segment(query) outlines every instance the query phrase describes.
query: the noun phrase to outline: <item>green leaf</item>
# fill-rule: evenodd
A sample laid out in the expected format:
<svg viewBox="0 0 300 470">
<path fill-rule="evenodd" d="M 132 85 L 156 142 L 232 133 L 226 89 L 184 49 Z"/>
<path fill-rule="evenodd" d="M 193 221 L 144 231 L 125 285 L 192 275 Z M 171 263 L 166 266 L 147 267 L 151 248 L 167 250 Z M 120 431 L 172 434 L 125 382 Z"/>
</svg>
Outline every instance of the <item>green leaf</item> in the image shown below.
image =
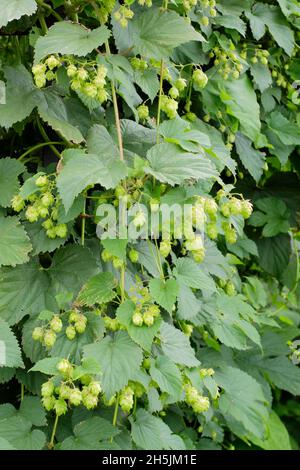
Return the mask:
<svg viewBox="0 0 300 470">
<path fill-rule="evenodd" d="M 237 80 L 229 80 L 225 82 L 224 87 L 228 96 L 221 96 L 222 101 L 226 104 L 228 113 L 238 119 L 240 123 L 240 129 L 243 134 L 254 141 L 260 133 L 261 126 L 260 117 L 260 110 L 256 95 L 253 89 L 251 81 L 245 73 Z"/>
<path fill-rule="evenodd" d="M 262 361 L 259 364 L 260 369 L 266 374 L 271 382 L 277 387 L 283 390 L 285 390 L 294 395 L 300 395 L 300 369 L 295 365 L 286 357 L 280 357 L 270 358 L 266 358 Z"/>
<path fill-rule="evenodd" d="M 197 41 L 204 41 L 203 37 L 200 33 L 196 32 L 192 26 L 188 23 L 183 18 L 173 11 L 167 11 L 163 12 L 156 8 L 152 8 L 147 11 L 135 16 L 129 24 L 129 32 L 131 35 L 131 40 L 134 47 L 134 53 L 147 57 L 153 57 L 156 59 L 161 59 L 167 57 L 172 53 L 173 49 L 181 44 L 194 40 Z"/>
<path fill-rule="evenodd" d="M 84 347 L 84 358 L 94 358 L 99 362 L 102 372 L 101 384 L 106 395 L 109 399 L 115 392 L 117 392 L 123 388 L 139 369 L 143 357 L 141 349 L 131 340 L 127 333 L 123 331 L 119 331 L 113 337 L 109 336 L 106 337 L 100 342 L 88 345 Z"/>
<path fill-rule="evenodd" d="M 265 238 L 261 238 L 256 241 L 258 249 L 259 256 L 258 260 L 261 267 L 267 272 L 275 277 L 280 278 L 282 274 L 288 265 L 291 252 L 291 247 L 290 236 L 287 234 L 281 234 L 274 237 Z"/>
<path fill-rule="evenodd" d="M 179 285 L 175 279 L 169 279 L 165 281 L 160 279 L 151 279 L 149 285 L 150 293 L 152 297 L 156 302 L 170 313 L 172 312 L 172 309 L 176 301 L 179 289 Z"/>
<path fill-rule="evenodd" d="M 218 385 L 222 387 L 224 391 L 219 400 L 219 408 L 225 419 L 230 417 L 242 424 L 247 431 L 260 438 L 264 436 L 265 432 L 266 422 L 268 418 L 268 410 L 265 404 L 265 399 L 262 388 L 256 380 L 241 370 L 228 366 L 224 366 L 221 371 L 217 371 L 214 377 Z M 230 425 L 230 421 L 227 423 Z"/>
<path fill-rule="evenodd" d="M 179 401 L 182 393 L 182 379 L 181 374 L 178 368 L 170 359 L 165 356 L 159 356 L 154 360 L 152 360 L 150 370 L 150 374 L 153 380 L 157 383 L 160 388 L 162 392 L 166 392 L 173 397 L 174 401 Z"/>
<path fill-rule="evenodd" d="M 96 304 L 100 304 L 109 302 L 115 298 L 116 294 L 113 290 L 115 286 L 114 277 L 112 273 L 108 272 L 103 272 L 105 273 L 100 273 L 92 277 L 83 287 L 79 294 L 77 301 L 84 305 L 88 306 L 92 306 Z"/>
<path fill-rule="evenodd" d="M 128 243 L 127 239 L 102 239 L 101 242 L 104 248 L 108 250 L 112 255 L 125 261 L 126 259 L 126 251 L 127 243 Z"/>
<path fill-rule="evenodd" d="M 6 104 L 0 104 L 0 126 L 7 128 L 11 127 L 14 123 L 22 121 L 28 116 L 29 116 L 38 103 L 43 97 L 42 92 L 35 87 L 32 80 L 32 76 L 23 65 L 20 64 L 13 67 L 4 67 L 4 72 L 7 84 L 6 91 Z"/>
<path fill-rule="evenodd" d="M 266 121 L 269 127 L 275 134 L 285 146 L 288 145 L 300 145 L 300 126 L 294 123 L 289 120 L 278 111 L 274 111 L 267 117 Z"/>
<path fill-rule="evenodd" d="M 68 154 L 68 159 L 57 179 L 57 186 L 66 211 L 70 209 L 77 195 L 89 186 L 96 184 L 100 184 L 107 189 L 116 187 L 120 180 L 126 176 L 127 172 L 125 165 L 122 161 L 111 158 L 105 155 L 87 154 L 82 150 L 77 149 L 64 152 L 64 155 Z"/>
<path fill-rule="evenodd" d="M 19 184 L 18 177 L 25 169 L 24 165 L 20 161 L 9 158 L 2 158 L 0 161 L 0 206 L 5 207 L 9 207 L 11 204 L 12 197 L 18 193 L 19 188 Z"/>
<path fill-rule="evenodd" d="M 99 27 L 91 31 L 78 24 L 62 21 L 54 24 L 49 30 L 46 35 L 39 38 L 36 43 L 35 48 L 35 63 L 40 62 L 45 57 L 51 54 L 58 53 L 65 55 L 85 56 L 104 43 L 110 37 L 110 32 L 106 26 Z"/>
<path fill-rule="evenodd" d="M 110 422 L 100 417 L 93 417 L 81 422 L 74 427 L 74 436 L 67 437 L 62 443 L 60 449 L 63 450 L 100 450 L 101 448 L 99 442 L 113 437 L 119 434 L 120 432 L 117 428 L 113 426 Z"/>
<path fill-rule="evenodd" d="M 250 437 L 251 441 L 257 446 L 265 450 L 292 450 L 288 432 L 285 426 L 276 413 L 272 410 L 270 414 L 269 419 L 267 423 L 267 435 L 266 439 L 260 439 L 256 437 Z"/>
<path fill-rule="evenodd" d="M 50 357 L 52 358 L 47 358 L 39 360 L 29 371 L 30 372 L 41 372 L 44 374 L 53 376 L 58 374 L 57 365 L 61 359 L 61 357 Z"/>
<path fill-rule="evenodd" d="M 267 26 L 271 34 L 279 46 L 283 48 L 288 55 L 291 56 L 295 45 L 294 38 L 294 34 L 288 23 L 281 12 L 279 7 L 260 3 L 256 3 L 252 9 L 252 13 L 246 11 L 246 15 L 249 19 L 252 32 L 256 40 L 260 40 L 265 33 L 265 26 Z"/>
<path fill-rule="evenodd" d="M 135 417 L 130 417 L 132 439 L 139 448 L 149 450 L 160 450 L 164 449 L 169 450 L 184 450 L 185 446 L 183 440 L 177 435 L 172 433 L 171 429 L 159 418 L 142 409 L 138 409 Z"/>
<path fill-rule="evenodd" d="M 1 420 L 0 423 L 0 437 L 5 439 L 15 448 L 19 450 L 38 450 L 42 449 L 45 445 L 46 441 L 46 436 L 42 431 L 38 430 L 31 430 L 32 425 L 31 422 L 24 418 L 19 416 L 13 417 Z"/>
<path fill-rule="evenodd" d="M 32 15 L 37 9 L 37 3 L 33 0 L 1 0 L 1 5 L 0 28 L 7 25 L 10 21 L 18 19 L 25 15 Z"/>
<path fill-rule="evenodd" d="M 217 178 L 217 173 L 214 167 L 208 158 L 198 155 L 184 152 L 178 148 L 175 144 L 169 143 L 162 143 L 154 146 L 147 152 L 147 158 L 151 166 L 145 168 L 145 172 L 152 175 L 160 181 L 164 183 L 169 183 L 172 187 L 176 184 L 180 184 L 189 179 L 196 179 L 194 180 Z"/>
<path fill-rule="evenodd" d="M 161 319 L 159 317 L 155 319 L 155 321 L 153 325 L 149 327 L 146 325 L 139 326 L 135 326 L 132 322 L 132 317 L 135 310 L 135 305 L 132 301 L 128 300 L 120 305 L 117 310 L 116 315 L 121 325 L 125 326 L 130 337 L 140 346 L 147 351 L 150 352 L 154 338 L 158 332 L 161 323 Z"/>
<path fill-rule="evenodd" d="M 203 147 L 211 147 L 210 139 L 207 135 L 200 131 L 196 129 L 191 129 L 189 122 L 178 117 L 175 119 L 167 120 L 162 123 L 159 128 L 160 134 L 164 137 L 167 142 L 175 143 L 187 151 L 196 152 L 201 152 Z"/>
<path fill-rule="evenodd" d="M 152 69 L 148 69 L 144 72 L 136 71 L 134 75 L 134 80 L 135 82 L 148 97 L 149 95 L 149 97 L 152 102 L 155 98 L 159 90 L 159 82 L 156 71 Z"/>
<path fill-rule="evenodd" d="M 29 238 L 19 220 L 17 217 L 0 217 L 0 266 L 14 266 L 25 263 L 30 259 L 28 255 L 32 248 Z"/>
<path fill-rule="evenodd" d="M 177 310 L 176 315 L 179 319 L 188 320 L 192 322 L 196 319 L 202 305 L 201 303 L 194 294 L 191 288 L 180 282 L 179 283 L 178 306 Z"/>
<path fill-rule="evenodd" d="M 87 147 L 88 153 L 93 154 L 104 154 L 113 158 L 118 159 L 119 157 L 119 150 L 117 145 L 108 131 L 104 126 L 100 125 L 95 125 L 90 128 L 87 137 Z"/>
<path fill-rule="evenodd" d="M 0 367 L 6 366 L 7 367 L 24 367 L 24 366 L 18 341 L 6 322 L 0 319 Z"/>
<path fill-rule="evenodd" d="M 2 437 L 0 437 L 0 451 L 7 450 L 16 450 L 16 448 L 11 445 L 7 440 Z"/>
<path fill-rule="evenodd" d="M 183 333 L 172 325 L 165 322 L 163 322 L 161 326 L 160 331 L 161 347 L 163 352 L 169 359 L 177 364 L 181 364 L 190 367 L 198 366 L 199 364 L 198 358 L 196 359 L 194 351 L 190 344 L 188 337 Z"/>
<path fill-rule="evenodd" d="M 51 239 L 47 236 L 45 228 L 42 225 L 43 221 L 39 221 L 34 223 L 25 222 L 24 226 L 29 237 L 32 246 L 32 250 L 31 257 L 39 254 L 48 252 L 49 253 L 53 252 L 65 243 L 67 238 L 62 239 L 58 237 L 54 239 Z"/>
<path fill-rule="evenodd" d="M 0 367 L 0 384 L 6 383 L 10 381 L 14 376 L 16 371 L 15 368 L 4 367 Z"/>
<path fill-rule="evenodd" d="M 24 396 L 23 400 L 22 400 L 18 414 L 22 416 L 32 423 L 32 425 L 37 426 L 47 426 L 46 414 L 45 410 L 42 405 L 39 397 L 29 396 Z"/>
<path fill-rule="evenodd" d="M 216 286 L 212 278 L 201 270 L 201 267 L 190 258 L 183 257 L 177 259 L 175 263 L 175 267 L 173 273 L 177 280 L 187 286 L 193 288 L 200 289 L 204 292 L 216 292 Z"/>
<path fill-rule="evenodd" d="M 87 374 L 95 375 L 99 375 L 101 372 L 100 367 L 98 363 L 95 359 L 91 358 L 88 359 L 84 360 L 83 360 L 81 365 L 76 367 L 73 372 L 73 376 L 72 376 L 74 380 L 77 380 Z"/>
<path fill-rule="evenodd" d="M 261 211 L 255 211 L 252 215 L 249 221 L 251 225 L 258 227 L 264 226 L 262 233 L 264 237 L 271 237 L 275 236 L 280 233 L 288 233 L 290 226 L 289 220 L 290 212 L 285 203 L 281 199 L 270 197 L 262 198 L 257 200 L 255 204 Z"/>
<path fill-rule="evenodd" d="M 262 176 L 265 163 L 265 153 L 260 151 L 253 148 L 251 144 L 251 140 L 249 139 L 241 133 L 238 132 L 236 135 L 235 146 L 240 159 L 243 165 L 249 172 L 256 182 L 258 182 Z"/>
</svg>

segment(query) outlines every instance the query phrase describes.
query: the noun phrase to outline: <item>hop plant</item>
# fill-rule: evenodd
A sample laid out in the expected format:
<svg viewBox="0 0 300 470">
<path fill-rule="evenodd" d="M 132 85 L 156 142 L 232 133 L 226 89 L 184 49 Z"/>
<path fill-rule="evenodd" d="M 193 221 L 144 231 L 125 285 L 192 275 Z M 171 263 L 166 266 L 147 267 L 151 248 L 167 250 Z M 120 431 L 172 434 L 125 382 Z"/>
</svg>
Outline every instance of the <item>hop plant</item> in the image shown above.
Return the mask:
<svg viewBox="0 0 300 470">
<path fill-rule="evenodd" d="M 63 376 L 70 377 L 72 376 L 73 368 L 72 364 L 66 359 L 62 359 L 56 366 L 59 373 L 60 372 Z"/>
<path fill-rule="evenodd" d="M 193 73 L 192 78 L 194 82 L 199 88 L 203 88 L 207 85 L 208 81 L 208 78 L 206 74 L 200 69 L 196 69 Z"/>
<path fill-rule="evenodd" d="M 144 105 L 140 105 L 137 109 L 138 116 L 140 121 L 146 121 L 149 117 L 149 110 L 148 106 Z"/>
<path fill-rule="evenodd" d="M 121 392 L 119 402 L 120 406 L 124 413 L 129 413 L 132 408 L 133 408 L 134 402 L 134 393 L 133 389 L 129 386 L 126 386 Z"/>
</svg>

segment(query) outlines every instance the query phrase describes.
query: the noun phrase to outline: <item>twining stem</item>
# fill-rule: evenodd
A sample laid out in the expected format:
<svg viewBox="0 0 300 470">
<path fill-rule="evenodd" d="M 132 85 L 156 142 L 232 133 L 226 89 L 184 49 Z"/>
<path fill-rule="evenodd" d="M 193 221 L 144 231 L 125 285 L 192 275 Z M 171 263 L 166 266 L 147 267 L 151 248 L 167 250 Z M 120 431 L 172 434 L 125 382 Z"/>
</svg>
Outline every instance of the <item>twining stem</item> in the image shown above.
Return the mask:
<svg viewBox="0 0 300 470">
<path fill-rule="evenodd" d="M 54 143 L 51 143 L 49 138 L 39 118 L 37 120 L 37 125 L 41 135 L 48 144 L 55 155 L 60 159 L 61 157 L 61 155 L 53 144 Z"/>
<path fill-rule="evenodd" d="M 41 13 L 39 16 L 39 20 L 43 34 L 46 34 L 48 30 L 48 28 L 44 17 Z"/>
<path fill-rule="evenodd" d="M 82 222 L 81 231 L 81 245 L 84 246 L 85 244 L 85 234 L 86 220 L 85 216 L 86 212 L 86 194 L 84 194 L 83 212 Z"/>
<path fill-rule="evenodd" d="M 56 142 L 44 142 L 36 145 L 32 147 L 21 155 L 18 159 L 20 161 L 21 161 L 29 154 L 40 148 L 47 146 L 53 147 L 51 146 L 56 145 L 66 145 L 62 142 L 58 142 L 58 141 Z"/>
<path fill-rule="evenodd" d="M 162 58 L 160 65 L 160 83 L 158 101 L 157 117 L 156 128 L 156 143 L 159 144 L 160 137 L 159 134 L 159 129 L 161 113 L 161 104 L 163 88 L 163 77 L 164 63 Z"/>
<path fill-rule="evenodd" d="M 24 398 L 25 390 L 24 384 L 21 384 L 21 402 L 22 402 Z"/>
<path fill-rule="evenodd" d="M 116 399 L 115 407 L 114 411 L 113 422 L 113 426 L 116 426 L 117 424 L 117 420 L 119 405 L 120 395 L 118 392 Z"/>
<path fill-rule="evenodd" d="M 59 416 L 56 414 L 55 420 L 52 433 L 51 438 L 49 445 L 49 448 L 52 449 L 53 449 L 54 445 L 54 441 L 57 428 Z"/>
<path fill-rule="evenodd" d="M 48 4 L 41 0 L 36 0 L 39 6 L 40 6 L 46 9 L 59 21 L 63 21 L 63 18 Z"/>
</svg>

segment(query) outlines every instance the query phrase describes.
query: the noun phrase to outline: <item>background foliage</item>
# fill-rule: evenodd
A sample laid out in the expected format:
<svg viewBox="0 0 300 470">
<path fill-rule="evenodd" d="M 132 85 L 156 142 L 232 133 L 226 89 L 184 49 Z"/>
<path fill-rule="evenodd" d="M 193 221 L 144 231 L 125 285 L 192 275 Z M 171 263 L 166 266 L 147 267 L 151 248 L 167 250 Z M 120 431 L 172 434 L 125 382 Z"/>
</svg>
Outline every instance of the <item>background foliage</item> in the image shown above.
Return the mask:
<svg viewBox="0 0 300 470">
<path fill-rule="evenodd" d="M 0 364 L 0 449 L 174 449 L 299 449 L 300 377 L 296 339 L 299 335 L 299 232 L 300 59 L 299 52 L 300 6 L 298 0 L 179 0 L 173 1 L 129 0 L 121 4 L 112 0 L 0 0 L 0 340 L 6 344 L 6 365 Z M 202 215 L 206 235 L 204 245 L 190 240 L 153 242 L 126 240 L 100 242 L 96 235 L 97 209 L 104 203 L 126 195 L 129 205 L 141 201 L 150 208 L 161 202 L 182 204 L 190 201 Z M 139 211 L 134 218 L 135 225 L 142 228 L 145 215 Z"/>
</svg>

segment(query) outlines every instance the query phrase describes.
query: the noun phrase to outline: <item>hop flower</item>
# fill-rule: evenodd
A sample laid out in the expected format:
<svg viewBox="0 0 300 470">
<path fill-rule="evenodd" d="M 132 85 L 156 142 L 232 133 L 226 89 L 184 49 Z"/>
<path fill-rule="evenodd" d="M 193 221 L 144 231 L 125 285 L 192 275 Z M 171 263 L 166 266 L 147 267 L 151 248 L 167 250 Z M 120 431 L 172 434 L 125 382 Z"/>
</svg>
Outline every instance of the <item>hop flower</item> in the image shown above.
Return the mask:
<svg viewBox="0 0 300 470">
<path fill-rule="evenodd" d="M 141 121 L 144 121 L 148 119 L 149 117 L 149 110 L 148 106 L 144 105 L 140 105 L 137 109 L 138 116 Z"/>
<path fill-rule="evenodd" d="M 46 192 L 42 197 L 41 199 L 41 203 L 43 206 L 48 208 L 50 206 L 54 203 L 54 197 L 50 192 Z"/>
<path fill-rule="evenodd" d="M 56 366 L 58 371 L 63 375 L 69 377 L 72 375 L 73 369 L 72 365 L 70 363 L 67 359 L 62 359 Z"/>
<path fill-rule="evenodd" d="M 203 88 L 207 85 L 208 79 L 208 78 L 205 73 L 201 70 L 200 69 L 196 69 L 193 73 L 192 78 L 197 85 L 201 88 Z"/>
<path fill-rule="evenodd" d="M 68 409 L 67 404 L 64 400 L 60 399 L 59 399 L 55 401 L 54 408 L 55 412 L 57 416 L 61 416 L 65 414 L 66 414 L 67 410 Z"/>
<path fill-rule="evenodd" d="M 144 212 L 142 211 L 138 211 L 133 220 L 133 225 L 134 223 L 135 227 L 142 227 L 146 222 L 146 217 Z"/>
<path fill-rule="evenodd" d="M 165 258 L 170 254 L 171 250 L 171 242 L 168 240 L 163 240 L 160 244 L 159 251 L 161 255 Z"/>
<path fill-rule="evenodd" d="M 75 324 L 75 329 L 77 333 L 82 334 L 85 332 L 86 328 L 87 321 L 86 317 L 82 316 Z"/>
<path fill-rule="evenodd" d="M 74 78 L 76 76 L 77 72 L 77 67 L 75 65 L 71 64 L 67 67 L 67 74 L 69 78 Z"/>
<path fill-rule="evenodd" d="M 129 252 L 129 257 L 132 262 L 133 263 L 137 263 L 139 259 L 139 255 L 138 251 L 137 251 L 133 249 L 132 248 Z"/>
<path fill-rule="evenodd" d="M 35 327 L 32 333 L 32 338 L 36 341 L 41 341 L 42 343 L 44 336 L 44 331 L 42 327 Z"/>
<path fill-rule="evenodd" d="M 177 99 L 179 96 L 179 92 L 178 88 L 177 88 L 174 86 L 170 88 L 169 93 L 170 97 L 174 99 Z"/>
<path fill-rule="evenodd" d="M 55 239 L 57 235 L 56 236 L 56 232 L 55 227 L 51 228 L 50 228 L 46 230 L 46 234 L 48 238 L 53 239 Z"/>
<path fill-rule="evenodd" d="M 178 89 L 180 93 L 181 92 L 186 88 L 187 84 L 186 80 L 182 78 L 180 78 L 176 80 L 174 85 L 177 89 L 177 91 Z"/>
<path fill-rule="evenodd" d="M 48 208 L 42 206 L 39 206 L 37 207 L 39 215 L 41 218 L 46 218 L 49 214 Z"/>
<path fill-rule="evenodd" d="M 60 385 L 58 392 L 59 392 L 59 396 L 61 399 L 68 400 L 72 391 L 72 389 L 67 385 L 63 383 L 63 384 Z"/>
<path fill-rule="evenodd" d="M 207 225 L 206 228 L 207 235 L 213 240 L 215 240 L 218 236 L 218 232 L 217 225 L 213 223 L 211 223 Z"/>
<path fill-rule="evenodd" d="M 208 215 L 213 216 L 217 213 L 218 207 L 218 206 L 214 199 L 210 198 L 206 198 L 208 199 L 205 199 L 204 208 L 205 211 Z"/>
<path fill-rule="evenodd" d="M 134 393 L 133 389 L 129 386 L 127 386 L 121 391 L 120 396 L 120 400 L 119 402 L 122 409 L 125 413 L 129 413 L 133 406 L 134 402 Z"/>
<path fill-rule="evenodd" d="M 231 213 L 230 207 L 230 203 L 228 202 L 224 202 L 226 203 L 222 204 L 220 209 L 222 214 L 225 216 L 223 217 L 229 217 Z"/>
<path fill-rule="evenodd" d="M 60 224 L 56 226 L 55 229 L 56 236 L 60 238 L 65 238 L 67 236 L 68 232 L 67 225 L 65 224 Z"/>
<path fill-rule="evenodd" d="M 142 326 L 143 324 L 143 316 L 139 310 L 136 310 L 133 315 L 132 317 L 132 321 L 135 326 Z"/>
<path fill-rule="evenodd" d="M 86 387 L 84 387 L 82 393 L 82 402 L 85 407 L 89 410 L 96 408 L 98 404 L 98 397 L 90 393 L 88 388 Z"/>
<path fill-rule="evenodd" d="M 232 198 L 229 203 L 230 206 L 230 210 L 231 214 L 236 215 L 237 215 L 241 214 L 242 208 L 242 203 L 239 199 L 235 198 Z"/>
<path fill-rule="evenodd" d="M 54 386 L 53 382 L 50 380 L 42 384 L 41 391 L 41 393 L 42 397 L 49 397 L 53 395 L 55 387 Z"/>
<path fill-rule="evenodd" d="M 186 249 L 192 251 L 196 251 L 202 249 L 203 249 L 203 240 L 201 236 L 202 235 L 197 235 L 193 238 L 195 239 L 187 240 L 185 243 Z"/>
<path fill-rule="evenodd" d="M 42 175 L 40 176 L 36 179 L 35 184 L 37 187 L 41 188 L 45 187 L 48 183 L 48 179 L 46 175 Z"/>
<path fill-rule="evenodd" d="M 248 219 L 251 215 L 253 211 L 253 207 L 250 201 L 246 200 L 244 201 L 242 201 L 242 206 L 241 213 L 244 219 Z"/>
<path fill-rule="evenodd" d="M 87 80 L 88 76 L 88 72 L 82 67 L 77 71 L 77 76 L 79 80 L 83 82 Z"/>
<path fill-rule="evenodd" d="M 23 210 L 25 206 L 25 202 L 20 195 L 17 195 L 12 198 L 11 205 L 13 209 L 15 212 L 19 212 Z"/>
<path fill-rule="evenodd" d="M 29 206 L 26 211 L 25 214 L 26 219 L 31 223 L 33 223 L 37 221 L 39 217 L 39 213 L 36 207 L 32 206 Z"/>
<path fill-rule="evenodd" d="M 46 72 L 46 65 L 42 63 L 38 64 L 37 64 L 32 67 L 32 71 L 33 75 L 37 76 L 42 75 Z"/>
<path fill-rule="evenodd" d="M 230 296 L 234 296 L 236 294 L 236 290 L 234 285 L 232 281 L 228 281 L 226 284 L 225 288 L 226 294 Z"/>
<path fill-rule="evenodd" d="M 232 244 L 236 243 L 237 239 L 237 234 L 233 227 L 229 227 L 225 232 L 225 238 L 227 243 Z"/>
<path fill-rule="evenodd" d="M 153 325 L 155 320 L 154 316 L 151 311 L 152 310 L 148 310 L 144 312 L 143 317 L 143 322 L 149 327 Z"/>
<path fill-rule="evenodd" d="M 209 25 L 209 18 L 207 16 L 203 16 L 200 21 L 203 26 L 206 27 Z"/>
<path fill-rule="evenodd" d="M 66 335 L 68 339 L 72 341 L 76 336 L 76 331 L 74 327 L 75 326 L 69 325 L 66 329 Z"/>
<path fill-rule="evenodd" d="M 51 411 L 54 407 L 56 401 L 53 395 L 48 397 L 43 397 L 42 399 L 42 403 L 46 411 Z"/>
<path fill-rule="evenodd" d="M 202 396 L 200 394 L 192 405 L 192 407 L 195 413 L 200 413 L 208 411 L 208 410 L 210 407 L 210 403 L 208 397 Z"/>
<path fill-rule="evenodd" d="M 45 62 L 49 69 L 52 70 L 60 65 L 60 61 L 53 55 L 51 55 L 51 56 L 47 58 Z"/>
<path fill-rule="evenodd" d="M 54 331 L 50 330 L 46 330 L 45 334 L 44 332 L 44 336 L 43 340 L 46 347 L 51 348 L 53 347 L 56 341 L 56 335 Z"/>
<path fill-rule="evenodd" d="M 51 319 L 50 323 L 50 327 L 55 333 L 59 333 L 62 330 L 63 324 L 61 320 L 58 315 L 56 315 Z"/>
<path fill-rule="evenodd" d="M 77 388 L 76 388 L 72 390 L 71 391 L 69 397 L 69 402 L 71 405 L 78 406 L 81 404 L 82 400 L 82 395 L 81 391 Z"/>
<path fill-rule="evenodd" d="M 87 388 L 90 394 L 97 397 L 101 393 L 102 389 L 100 383 L 95 381 L 91 381 L 88 386 Z"/>
</svg>

